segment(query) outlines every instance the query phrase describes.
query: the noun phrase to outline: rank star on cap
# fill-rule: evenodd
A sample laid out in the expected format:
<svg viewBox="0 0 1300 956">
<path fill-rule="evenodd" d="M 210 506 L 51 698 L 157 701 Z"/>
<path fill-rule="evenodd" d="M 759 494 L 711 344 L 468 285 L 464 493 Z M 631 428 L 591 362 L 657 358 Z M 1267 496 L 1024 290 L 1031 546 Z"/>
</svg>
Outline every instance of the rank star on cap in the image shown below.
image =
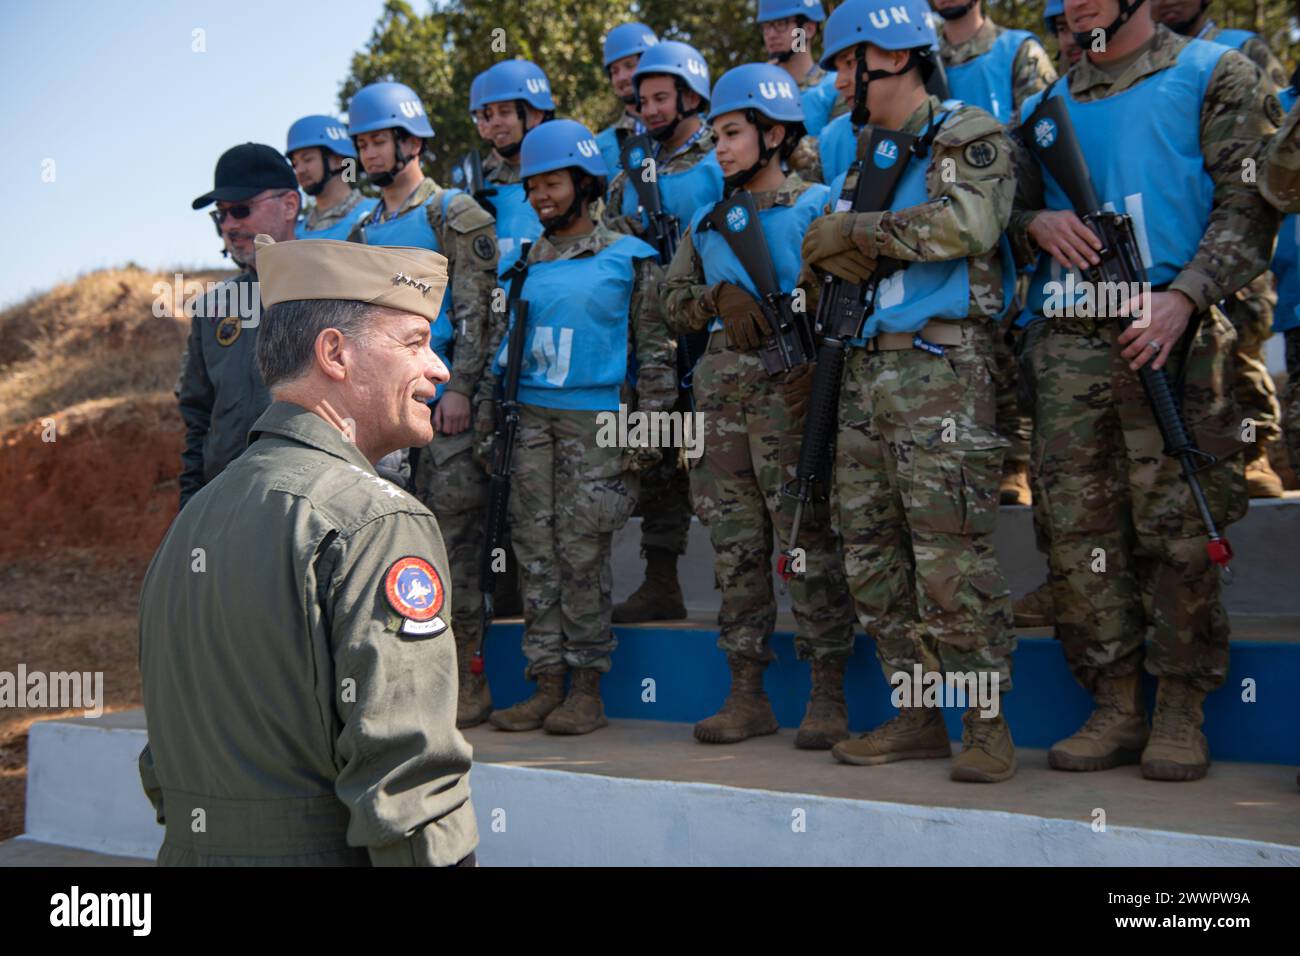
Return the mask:
<svg viewBox="0 0 1300 956">
<path fill-rule="evenodd" d="M 431 289 L 431 284 L 412 278 L 401 271 L 393 276 L 392 281 L 396 284 L 405 284 L 410 285 L 420 290 L 422 295 L 426 295 Z"/>
</svg>

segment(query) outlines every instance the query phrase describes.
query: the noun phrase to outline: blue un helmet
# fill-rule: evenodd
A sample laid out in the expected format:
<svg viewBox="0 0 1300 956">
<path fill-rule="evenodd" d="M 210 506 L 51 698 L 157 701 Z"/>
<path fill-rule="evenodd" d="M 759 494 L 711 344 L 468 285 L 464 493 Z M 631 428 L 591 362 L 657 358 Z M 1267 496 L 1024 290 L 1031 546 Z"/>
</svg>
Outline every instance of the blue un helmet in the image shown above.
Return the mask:
<svg viewBox="0 0 1300 956">
<path fill-rule="evenodd" d="M 604 39 L 603 48 L 603 65 L 606 70 L 615 62 L 628 56 L 643 54 L 651 47 L 659 42 L 657 36 L 650 27 L 638 22 L 621 24 L 611 29 Z"/>
<path fill-rule="evenodd" d="M 291 125 L 287 134 L 286 155 L 303 148 L 318 147 L 329 150 L 343 157 L 356 158 L 356 152 L 344 124 L 335 117 L 324 115 L 309 115 L 298 120 Z"/>
<path fill-rule="evenodd" d="M 1055 27 L 1053 22 L 1055 18 L 1064 14 L 1064 0 L 1047 0 L 1044 15 L 1044 19 L 1047 31 L 1050 35 L 1055 33 Z"/>
<path fill-rule="evenodd" d="M 580 211 L 584 200 L 590 203 L 603 195 L 609 171 L 594 136 L 585 125 L 570 119 L 557 119 L 539 125 L 525 135 L 520 152 L 520 175 L 527 193 L 529 177 L 559 170 L 569 170 L 573 182 L 574 198 L 568 209 L 559 216 L 542 221 L 547 233 L 568 226 Z"/>
<path fill-rule="evenodd" d="M 418 96 L 406 85 L 393 82 L 379 82 L 364 87 L 350 100 L 348 132 L 355 146 L 355 137 L 361 134 L 388 129 L 400 129 L 411 135 L 427 141 L 433 138 L 434 132 Z M 393 145 L 394 153 L 394 164 L 388 171 L 367 175 L 371 182 L 382 188 L 390 185 L 409 161 L 418 158 L 418 153 L 413 156 L 403 156 L 399 140 L 395 136 Z"/>
<path fill-rule="evenodd" d="M 481 109 L 483 105 L 482 98 L 482 92 L 487 71 L 482 71 L 473 78 L 470 89 L 470 108 L 471 114 Z"/>
<path fill-rule="evenodd" d="M 847 0 L 828 17 L 823 36 L 823 53 L 821 64 L 825 69 L 833 70 L 836 57 L 845 50 L 858 48 L 868 43 L 886 51 L 909 50 L 914 54 L 901 71 L 867 70 L 864 56 L 858 56 L 856 88 L 852 123 L 862 126 L 869 121 L 866 87 L 872 79 L 883 79 L 908 71 L 914 66 L 918 67 L 923 82 L 929 80 L 935 68 L 938 38 L 931 21 L 928 4 L 921 0 L 908 0 L 900 5 L 889 0 Z"/>
<path fill-rule="evenodd" d="M 799 89 L 796 83 L 786 71 L 770 63 L 751 63 L 736 67 L 726 72 L 713 88 L 709 120 L 714 120 L 726 113 L 741 111 L 758 130 L 759 157 L 751 166 L 724 178 L 729 190 L 742 187 L 767 164 L 773 154 L 780 152 L 783 158 L 788 158 L 803 135 L 804 113 Z M 763 135 L 771 124 L 759 119 L 760 115 L 772 123 L 780 123 L 786 127 L 783 141 L 775 146 L 768 146 Z"/>
<path fill-rule="evenodd" d="M 822 22 L 826 17 L 820 0 L 759 0 L 757 22 L 761 23 L 788 18 L 802 17 L 815 22 Z"/>
<path fill-rule="evenodd" d="M 670 75 L 678 79 L 681 85 L 699 95 L 703 101 L 703 108 L 707 108 L 710 93 L 709 82 L 709 72 L 706 60 L 694 47 L 679 41 L 661 41 L 643 54 L 633 75 L 633 82 L 638 91 L 642 78 L 654 74 Z"/>
<path fill-rule="evenodd" d="M 496 64 L 483 74 L 479 100 L 479 107 L 496 102 L 521 100 L 536 109 L 546 113 L 553 113 L 556 107 L 552 98 L 549 81 L 544 71 L 533 62 L 525 60 L 506 60 Z"/>
</svg>

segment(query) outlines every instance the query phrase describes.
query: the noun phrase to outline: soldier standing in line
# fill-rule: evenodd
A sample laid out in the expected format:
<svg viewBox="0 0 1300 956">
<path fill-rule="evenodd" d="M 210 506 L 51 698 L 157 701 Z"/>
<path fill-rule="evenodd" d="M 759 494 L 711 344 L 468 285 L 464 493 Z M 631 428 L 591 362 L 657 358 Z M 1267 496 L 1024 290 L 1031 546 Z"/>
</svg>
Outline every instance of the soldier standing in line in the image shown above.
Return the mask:
<svg viewBox="0 0 1300 956">
<path fill-rule="evenodd" d="M 365 197 L 350 183 L 355 181 L 357 155 L 345 126 L 333 116 L 313 115 L 298 120 L 290 127 L 287 138 L 286 155 L 292 164 L 300 188 L 315 201 L 306 214 L 299 219 L 295 232 L 296 238 L 346 239 L 356 221 L 374 208 L 376 200 Z M 350 180 L 345 177 L 349 169 L 354 177 Z"/>
<path fill-rule="evenodd" d="M 612 175 L 622 169 L 621 151 L 628 136 L 642 134 L 646 129 L 636 109 L 636 99 L 632 79 L 642 54 L 659 40 L 650 28 L 640 23 L 627 23 L 614 27 L 603 40 L 603 65 L 613 91 L 623 105 L 623 113 L 616 122 L 599 133 L 596 139 L 606 166 Z"/>
</svg>

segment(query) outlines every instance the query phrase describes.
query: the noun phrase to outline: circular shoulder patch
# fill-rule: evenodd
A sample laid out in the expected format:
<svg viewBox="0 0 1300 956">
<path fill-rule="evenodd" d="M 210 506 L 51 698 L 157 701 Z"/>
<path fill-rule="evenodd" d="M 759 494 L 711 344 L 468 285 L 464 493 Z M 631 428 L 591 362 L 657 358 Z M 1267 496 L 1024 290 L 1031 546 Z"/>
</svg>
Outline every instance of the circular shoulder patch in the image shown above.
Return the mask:
<svg viewBox="0 0 1300 956">
<path fill-rule="evenodd" d="M 384 581 L 385 596 L 393 610 L 403 617 L 416 621 L 428 621 L 438 614 L 443 605 L 444 589 L 437 572 L 429 562 L 420 557 L 408 556 L 399 559 L 387 570 Z"/>
<path fill-rule="evenodd" d="M 475 253 L 480 259 L 489 260 L 495 257 L 497 252 L 495 243 L 493 239 L 486 235 L 479 235 L 473 241 L 473 249 Z"/>
<path fill-rule="evenodd" d="M 227 347 L 234 343 L 238 338 L 241 332 L 240 320 L 238 316 L 228 316 L 221 319 L 217 326 L 215 333 L 216 339 L 220 346 Z"/>
<path fill-rule="evenodd" d="M 963 153 L 965 161 L 970 165 L 976 168 L 986 168 L 994 163 L 998 155 L 998 149 L 996 145 L 990 142 L 982 140 L 968 144 Z"/>
<path fill-rule="evenodd" d="M 1285 118 L 1285 114 L 1277 97 L 1271 93 L 1265 96 L 1264 105 L 1264 110 L 1267 117 L 1274 126 L 1281 126 Z"/>
</svg>

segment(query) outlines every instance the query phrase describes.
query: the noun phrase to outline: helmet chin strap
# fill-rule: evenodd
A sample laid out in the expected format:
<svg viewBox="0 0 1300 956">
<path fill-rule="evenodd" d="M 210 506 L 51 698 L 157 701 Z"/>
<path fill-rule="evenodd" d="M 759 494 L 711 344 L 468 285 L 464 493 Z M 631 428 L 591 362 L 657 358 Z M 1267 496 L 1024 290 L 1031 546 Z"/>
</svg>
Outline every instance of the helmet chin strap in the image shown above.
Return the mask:
<svg viewBox="0 0 1300 956">
<path fill-rule="evenodd" d="M 1109 25 L 1104 28 L 1104 39 L 1108 44 L 1114 35 L 1133 15 L 1141 6 L 1144 0 L 1135 0 L 1131 3 L 1126 0 L 1119 0 L 1119 12 Z M 1092 43 L 1092 30 L 1073 32 L 1076 44 L 1086 52 Z"/>
<path fill-rule="evenodd" d="M 870 113 L 867 103 L 867 89 L 871 81 L 902 75 L 918 66 L 919 61 L 915 51 L 909 51 L 909 57 L 905 64 L 898 71 L 880 70 L 869 70 L 866 66 L 866 43 L 858 44 L 855 53 L 856 57 L 855 76 L 855 93 L 851 121 L 856 127 L 866 126 L 870 119 Z"/>
<path fill-rule="evenodd" d="M 963 17 L 971 10 L 974 5 L 975 0 L 968 0 L 968 2 L 961 6 L 946 8 L 938 8 L 935 10 L 941 18 L 947 21 L 951 21 L 959 19 Z"/>
<path fill-rule="evenodd" d="M 765 131 L 759 123 L 756 111 L 751 108 L 745 111 L 746 118 L 756 130 L 759 152 L 757 160 L 749 167 L 724 178 L 724 184 L 729 195 L 736 190 L 748 184 L 759 171 L 763 169 L 771 158 L 778 150 L 780 146 L 767 146 L 764 135 Z"/>
<path fill-rule="evenodd" d="M 581 212 L 583 193 L 579 171 L 573 167 L 568 168 L 573 188 L 573 199 L 567 209 L 561 215 L 542 220 L 544 236 L 548 237 L 557 231 L 565 229 L 573 223 Z M 525 182 L 525 195 L 527 195 L 527 186 Z"/>
<path fill-rule="evenodd" d="M 684 85 L 679 78 L 674 77 L 676 96 L 676 115 L 672 122 L 662 127 L 649 129 L 648 134 L 658 142 L 665 142 L 671 139 L 681 121 L 700 112 L 700 107 L 688 110 L 684 107 L 683 94 Z M 636 89 L 637 110 L 641 112 L 639 85 Z"/>
<path fill-rule="evenodd" d="M 323 147 L 317 147 L 320 156 L 323 169 L 323 175 L 321 179 L 309 187 L 303 187 L 303 192 L 312 197 L 316 197 L 323 191 L 331 178 L 342 173 L 342 168 L 335 170 L 331 170 L 327 150 Z"/>
<path fill-rule="evenodd" d="M 389 187 L 413 157 L 403 156 L 401 145 L 395 133 L 394 138 L 395 161 L 393 166 L 388 170 L 380 173 L 368 174 L 368 177 L 373 184 L 381 188 Z"/>
</svg>

